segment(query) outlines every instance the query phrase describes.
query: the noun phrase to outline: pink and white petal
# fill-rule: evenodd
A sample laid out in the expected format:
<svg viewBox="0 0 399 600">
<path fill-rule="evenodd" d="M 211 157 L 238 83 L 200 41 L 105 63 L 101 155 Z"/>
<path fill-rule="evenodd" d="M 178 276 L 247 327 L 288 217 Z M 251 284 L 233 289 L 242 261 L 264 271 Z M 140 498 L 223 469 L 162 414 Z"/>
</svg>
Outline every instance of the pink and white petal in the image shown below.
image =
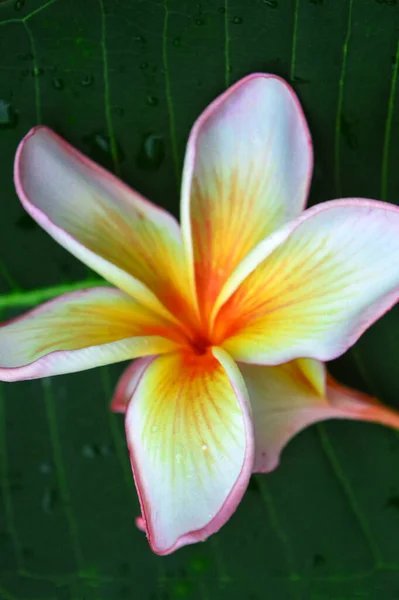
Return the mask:
<svg viewBox="0 0 399 600">
<path fill-rule="evenodd" d="M 147 357 L 140 358 L 134 361 L 124 372 L 118 381 L 114 395 L 111 404 L 111 411 L 119 413 L 125 413 L 128 405 L 139 382 L 144 372 L 154 357 L 152 356 L 145 356 Z"/>
<path fill-rule="evenodd" d="M 245 255 L 265 237 L 288 221 L 300 214 L 306 202 L 311 177 L 313 161 L 311 137 L 299 102 L 292 88 L 277 76 L 265 74 L 253 74 L 241 80 L 212 102 L 195 123 L 189 138 L 183 172 L 181 218 L 185 249 L 192 266 L 192 284 L 196 286 L 199 305 L 203 313 L 207 315 L 226 280 Z"/>
<path fill-rule="evenodd" d="M 155 358 L 143 373 L 126 411 L 126 430 L 133 471 L 141 505 L 143 521 L 151 547 L 157 554 L 168 554 L 182 546 L 206 539 L 223 525 L 235 510 L 245 491 L 253 468 L 253 432 L 247 393 L 240 372 L 232 359 L 222 350 L 214 349 L 204 355 L 174 353 Z"/>
<path fill-rule="evenodd" d="M 41 126 L 31 130 L 18 146 L 15 162 L 15 185 L 22 204 L 27 211 L 56 241 L 106 279 L 159 313 L 165 314 L 164 306 L 174 309 L 177 302 L 187 309 L 187 284 L 184 280 L 185 274 L 181 237 L 179 225 L 169 213 L 153 205 L 114 176 L 79 152 L 48 128 Z"/>
<path fill-rule="evenodd" d="M 0 380 L 11 381 L 36 378 L 88 369 L 94 367 L 144 356 L 173 351 L 181 345 L 178 335 L 168 323 L 138 303 L 126 294 L 114 288 L 89 288 L 88 289 L 66 294 L 48 302 L 22 316 L 0 326 Z"/>
<path fill-rule="evenodd" d="M 383 404 L 376 399 L 356 390 L 350 388 L 341 384 L 327 373 L 326 384 L 326 393 L 329 405 L 334 408 L 337 412 L 342 413 L 342 418 L 372 422 L 398 429 L 399 429 L 399 412 L 383 405 Z"/>
<path fill-rule="evenodd" d="M 328 202 L 308 210 L 294 224 L 291 235 L 251 272 L 222 307 L 216 318 L 214 332 L 215 343 L 221 344 L 238 361 L 260 364 L 279 364 L 300 357 L 330 360 L 340 355 L 358 339 L 363 332 L 399 299 L 399 208 L 389 204 L 375 201 L 349 199 Z"/>
<path fill-rule="evenodd" d="M 329 375 L 326 376 L 325 393 L 319 394 L 308 379 L 300 361 L 292 361 L 283 365 L 273 367 L 243 364 L 239 365 L 248 390 L 252 407 L 255 432 L 255 472 L 270 472 L 278 466 L 282 450 L 296 434 L 313 423 L 329 419 L 347 419 L 373 422 L 399 428 L 399 413 L 385 407 L 369 396 L 341 385 Z"/>
</svg>

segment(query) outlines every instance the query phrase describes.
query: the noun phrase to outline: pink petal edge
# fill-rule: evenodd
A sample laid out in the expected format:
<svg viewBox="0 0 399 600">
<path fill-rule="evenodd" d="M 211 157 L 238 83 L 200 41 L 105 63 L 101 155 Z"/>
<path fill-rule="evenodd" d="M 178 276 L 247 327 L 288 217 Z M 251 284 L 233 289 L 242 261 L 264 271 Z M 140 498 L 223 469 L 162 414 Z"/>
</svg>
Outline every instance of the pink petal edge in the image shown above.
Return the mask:
<svg viewBox="0 0 399 600">
<path fill-rule="evenodd" d="M 125 413 L 129 402 L 145 370 L 155 357 L 156 356 L 150 356 L 148 357 L 138 358 L 128 367 L 124 371 L 117 384 L 116 389 L 111 404 L 111 410 L 116 413 Z"/>
<path fill-rule="evenodd" d="M 50 365 L 66 356 L 72 357 L 77 361 L 80 357 L 84 358 L 87 352 L 100 346 L 105 350 L 126 346 L 130 343 L 136 343 L 138 347 L 142 344 L 143 349 L 140 354 L 144 356 L 149 340 L 158 341 L 164 340 L 159 336 L 136 336 L 102 344 L 98 346 L 90 346 L 74 350 L 58 350 L 51 352 L 32 362 L 22 366 L 14 367 L 0 367 L 0 381 L 11 382 L 40 378 L 49 376 L 46 366 Z M 98 292 L 103 293 L 108 290 L 117 293 L 124 294 L 115 287 L 92 287 L 60 295 L 18 316 L 1 323 L 0 324 L 0 332 L 3 327 L 40 313 L 51 305 L 64 304 L 67 299 L 75 299 L 89 294 L 94 295 Z M 107 358 L 103 357 L 95 366 L 104 366 L 108 364 L 113 364 Z M 79 371 L 75 369 L 72 371 L 61 369 L 51 375 L 55 375 Z M 116 361 L 121 362 L 130 358 L 128 357 Z M 85 370 L 92 367 L 85 366 L 80 370 Z M 169 351 L 173 350 L 171 345 Z"/>
<path fill-rule="evenodd" d="M 173 545 L 165 550 L 160 551 L 153 545 L 150 533 L 146 526 L 146 499 L 142 493 L 138 472 L 135 465 L 134 454 L 128 440 L 129 436 L 127 435 L 128 446 L 134 480 L 138 495 L 142 516 L 136 520 L 136 524 L 139 528 L 143 527 L 153 552 L 161 556 L 170 554 L 184 546 L 205 540 L 223 526 L 235 511 L 247 488 L 254 464 L 254 437 L 250 406 L 245 397 L 246 393 L 244 381 L 239 373 L 233 372 L 232 363 L 235 363 L 222 348 L 213 348 L 212 352 L 226 370 L 243 412 L 246 436 L 246 454 L 241 471 L 234 485 L 219 512 L 207 525 L 200 529 L 189 532 L 179 537 Z M 149 365 L 155 357 L 148 362 Z M 145 372 L 143 368 L 141 375 Z"/>
<path fill-rule="evenodd" d="M 165 209 L 153 203 L 138 192 L 131 188 L 115 175 L 91 159 L 86 155 L 78 150 L 63 138 L 56 133 L 50 128 L 44 125 L 37 125 L 29 130 L 17 147 L 14 164 L 14 180 L 17 192 L 25 208 L 25 203 L 31 205 L 30 201 L 26 196 L 21 182 L 20 167 L 21 163 L 20 158 L 25 142 L 36 134 L 40 130 L 45 131 L 47 134 L 56 139 L 59 144 L 64 147 L 65 151 L 75 156 L 87 167 L 92 169 L 106 178 L 112 183 L 124 189 L 130 195 L 135 195 L 140 201 L 144 203 L 149 210 L 165 215 L 173 221 L 177 229 L 180 229 L 180 225 L 175 217 Z M 47 218 L 50 223 L 52 222 Z"/>
<path fill-rule="evenodd" d="M 260 78 L 277 80 L 283 84 L 290 94 L 297 109 L 307 136 L 311 163 L 311 167 L 309 170 L 306 193 L 304 195 L 303 208 L 305 207 L 309 193 L 311 182 L 313 166 L 313 146 L 310 131 L 300 102 L 293 88 L 282 78 L 273 74 L 259 73 L 253 73 L 243 78 L 230 87 L 212 102 L 205 109 L 195 122 L 190 132 L 187 144 L 182 178 L 181 197 L 181 224 L 183 239 L 186 249 L 190 249 L 190 254 L 191 260 L 193 255 L 190 219 L 190 205 L 189 201 L 192 179 L 196 158 L 196 150 L 197 138 L 200 130 L 204 124 L 223 103 L 242 86 L 246 84 L 251 80 Z"/>
<path fill-rule="evenodd" d="M 395 205 L 381 201 L 358 198 L 347 198 L 327 201 L 305 210 L 301 215 L 261 242 L 251 251 L 238 267 L 222 290 L 215 304 L 214 318 L 216 314 L 216 308 L 219 309 L 228 299 L 245 279 L 249 275 L 253 272 L 260 263 L 289 238 L 292 233 L 305 221 L 322 212 L 339 207 L 361 207 L 399 214 L 399 208 Z M 375 321 L 379 319 L 399 301 L 399 286 L 390 293 L 381 298 L 369 307 L 355 330 L 348 337 L 339 353 L 313 355 L 310 357 L 325 362 L 332 360 L 345 353 Z M 250 361 L 250 364 L 269 365 L 281 364 L 302 357 L 288 352 L 285 356 L 277 362 Z M 230 280 L 234 281 L 233 285 L 229 286 Z M 224 291 L 229 285 L 228 294 Z M 234 274 L 240 269 L 238 277 Z M 241 359 L 236 359 L 240 362 L 247 362 Z"/>
<path fill-rule="evenodd" d="M 75 256 L 74 248 L 85 254 L 87 264 L 94 270 L 98 272 L 95 263 L 101 266 L 102 272 L 106 269 L 119 280 L 123 280 L 126 284 L 124 288 L 133 286 L 137 293 L 137 299 L 145 299 L 154 310 L 174 320 L 173 316 L 160 302 L 154 293 L 144 284 L 116 265 L 103 258 L 82 244 L 66 231 L 57 225 L 41 210 L 32 203 L 24 189 L 21 173 L 22 162 L 21 157 L 26 142 L 38 132 L 42 131 L 56 140 L 59 145 L 68 153 L 74 156 L 86 167 L 108 180 L 112 185 L 122 188 L 129 196 L 134 195 L 151 212 L 160 214 L 170 219 L 176 233 L 180 234 L 180 226 L 174 216 L 162 208 L 156 205 L 128 186 L 120 179 L 76 149 L 64 139 L 47 126 L 39 125 L 33 128 L 26 134 L 17 147 L 14 163 L 14 184 L 19 198 L 23 207 L 34 220 L 59 243 Z"/>
</svg>

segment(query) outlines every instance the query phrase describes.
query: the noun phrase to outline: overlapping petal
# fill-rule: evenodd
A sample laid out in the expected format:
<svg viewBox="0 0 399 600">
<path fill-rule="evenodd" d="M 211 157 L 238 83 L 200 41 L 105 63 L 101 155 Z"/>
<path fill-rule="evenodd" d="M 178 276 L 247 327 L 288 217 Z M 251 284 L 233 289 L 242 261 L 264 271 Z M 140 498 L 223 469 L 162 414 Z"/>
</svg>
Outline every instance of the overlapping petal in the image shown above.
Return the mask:
<svg viewBox="0 0 399 600">
<path fill-rule="evenodd" d="M 111 411 L 119 413 L 125 413 L 135 390 L 144 372 L 154 358 L 153 356 L 148 356 L 135 360 L 128 368 L 127 367 L 118 382 L 111 404 Z"/>
<path fill-rule="evenodd" d="M 222 526 L 234 511 L 246 488 L 253 465 L 253 434 L 246 389 L 237 366 L 223 350 L 214 349 L 203 355 L 175 353 L 155 358 L 141 373 L 126 413 L 126 430 L 136 484 L 138 488 L 145 527 L 152 548 L 157 553 L 166 554 L 183 545 L 203 540 Z"/>
<path fill-rule="evenodd" d="M 84 290 L 63 295 L 0 327 L 0 380 L 11 381 L 36 378 L 81 370 L 143 356 L 169 352 L 181 346 L 182 340 L 181 334 L 171 323 L 144 307 L 124 293 L 116 289 L 103 287 Z"/>
<path fill-rule="evenodd" d="M 312 170 L 312 145 L 306 122 L 295 93 L 282 79 L 271 75 L 255 74 L 243 79 L 231 87 L 208 107 L 194 125 L 188 143 L 183 174 L 181 214 L 184 242 L 192 267 L 192 283 L 196 288 L 200 310 L 206 318 L 223 284 L 236 266 L 252 248 L 266 236 L 300 213 L 306 201 Z"/>
<path fill-rule="evenodd" d="M 376 422 L 399 429 L 399 413 L 389 409 L 365 394 L 350 389 L 340 384 L 328 374 L 324 380 L 324 390 L 322 394 L 316 390 L 308 369 L 324 372 L 324 365 L 318 361 L 308 361 L 296 360 L 279 366 L 271 367 L 255 365 L 241 364 L 240 368 L 249 392 L 253 414 L 255 433 L 255 472 L 270 472 L 278 466 L 281 452 L 285 446 L 299 431 L 316 422 L 331 419 L 347 419 Z"/>
<path fill-rule="evenodd" d="M 112 283 L 158 312 L 165 313 L 163 305 L 170 309 L 188 311 L 188 291 L 185 273 L 180 228 L 172 216 L 143 198 L 111 174 L 87 158 L 46 127 L 37 127 L 30 131 L 18 148 L 15 164 L 15 181 L 18 194 L 25 209 L 53 238 L 77 257 Z"/>
<path fill-rule="evenodd" d="M 242 263 L 249 274 L 222 307 L 217 316 L 214 332 L 215 344 L 224 340 L 223 346 L 236 360 L 260 364 L 279 364 L 302 356 L 324 360 L 329 360 L 341 354 L 356 341 L 363 331 L 395 303 L 399 296 L 399 208 L 381 202 L 362 200 L 341 200 L 326 203 L 308 210 L 292 226 L 292 233 L 271 254 L 265 241 L 266 257 L 262 261 L 262 244 Z"/>
</svg>

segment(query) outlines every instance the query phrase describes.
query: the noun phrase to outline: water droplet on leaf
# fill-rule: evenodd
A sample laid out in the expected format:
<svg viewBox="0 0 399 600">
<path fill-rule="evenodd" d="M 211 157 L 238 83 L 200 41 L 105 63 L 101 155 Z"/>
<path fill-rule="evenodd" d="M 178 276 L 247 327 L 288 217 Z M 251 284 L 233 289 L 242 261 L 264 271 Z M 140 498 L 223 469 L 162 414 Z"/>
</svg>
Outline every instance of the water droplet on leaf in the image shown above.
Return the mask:
<svg viewBox="0 0 399 600">
<path fill-rule="evenodd" d="M 156 106 L 160 103 L 159 102 L 158 98 L 152 95 L 148 95 L 147 98 L 147 103 L 151 106 Z"/>
<path fill-rule="evenodd" d="M 48 390 L 52 389 L 51 388 L 52 383 L 51 382 L 51 378 L 49 377 L 44 377 L 41 381 L 41 382 L 43 389 Z"/>
<path fill-rule="evenodd" d="M 208 446 L 205 444 L 203 444 L 201 448 L 203 450 L 201 451 L 206 451 L 208 450 Z"/>
<path fill-rule="evenodd" d="M 34 77 L 38 77 L 43 75 L 43 69 L 39 67 L 35 66 L 32 70 L 32 74 Z"/>
<path fill-rule="evenodd" d="M 62 79 L 58 78 L 53 78 L 52 80 L 52 84 L 53 88 L 60 91 L 61 90 L 64 88 L 64 84 Z"/>
<path fill-rule="evenodd" d="M 94 76 L 90 74 L 86 74 L 80 82 L 82 86 L 87 87 L 91 86 L 94 82 Z"/>
<path fill-rule="evenodd" d="M 19 11 L 24 6 L 25 2 L 25 0 L 16 0 L 14 4 L 14 6 L 15 10 Z"/>
<path fill-rule="evenodd" d="M 173 45 L 176 47 L 180 47 L 181 45 L 181 37 L 177 37 L 173 39 Z"/>
<path fill-rule="evenodd" d="M 102 164 L 110 169 L 114 168 L 110 138 L 101 131 L 96 131 L 82 138 L 84 143 L 88 146 L 89 150 L 88 152 L 93 160 Z M 124 153 L 120 145 L 116 142 L 119 161 L 122 162 L 124 158 Z"/>
<path fill-rule="evenodd" d="M 43 512 L 50 514 L 52 513 L 57 499 L 57 493 L 55 489 L 50 487 L 46 487 L 42 499 L 41 504 Z"/>
<path fill-rule="evenodd" d="M 278 1 L 276 0 L 263 0 L 264 4 L 270 8 L 275 9 L 278 7 Z"/>
<path fill-rule="evenodd" d="M 18 124 L 19 118 L 17 111 L 12 108 L 11 104 L 3 100 L 0 100 L 0 129 L 9 129 L 13 128 Z"/>
<path fill-rule="evenodd" d="M 111 446 L 108 444 L 103 443 L 103 444 L 100 445 L 99 449 L 100 455 L 106 458 L 112 456 L 113 454 L 113 452 Z"/>
<path fill-rule="evenodd" d="M 243 20 L 243 18 L 238 16 L 235 16 L 233 19 L 233 23 L 236 24 L 242 24 Z"/>
<path fill-rule="evenodd" d="M 222 14 L 225 14 L 226 10 L 224 6 L 221 6 L 218 8 L 218 12 Z"/>
<path fill-rule="evenodd" d="M 94 140 L 100 149 L 101 148 L 105 153 L 110 153 L 110 144 L 109 137 L 107 136 L 103 136 L 99 134 L 95 134 Z"/>
<path fill-rule="evenodd" d="M 198 18 L 195 20 L 195 24 L 198 26 L 200 26 L 204 25 L 205 22 L 204 19 L 200 18 Z"/>
<path fill-rule="evenodd" d="M 97 454 L 96 449 L 93 444 L 86 444 L 82 447 L 81 452 L 83 457 L 85 458 L 92 459 L 96 458 Z"/>
<path fill-rule="evenodd" d="M 51 473 L 52 471 L 52 465 L 48 462 L 43 462 L 39 465 L 39 469 L 42 474 L 46 475 Z"/>
<path fill-rule="evenodd" d="M 150 171 L 156 171 L 161 165 L 164 159 L 165 153 L 164 142 L 161 135 L 153 134 L 148 134 L 143 137 L 140 146 L 139 151 L 136 157 L 136 163 L 139 168 Z"/>
<path fill-rule="evenodd" d="M 142 62 L 140 65 L 140 69 L 142 70 L 146 70 L 148 67 L 148 63 L 146 62 Z"/>
</svg>

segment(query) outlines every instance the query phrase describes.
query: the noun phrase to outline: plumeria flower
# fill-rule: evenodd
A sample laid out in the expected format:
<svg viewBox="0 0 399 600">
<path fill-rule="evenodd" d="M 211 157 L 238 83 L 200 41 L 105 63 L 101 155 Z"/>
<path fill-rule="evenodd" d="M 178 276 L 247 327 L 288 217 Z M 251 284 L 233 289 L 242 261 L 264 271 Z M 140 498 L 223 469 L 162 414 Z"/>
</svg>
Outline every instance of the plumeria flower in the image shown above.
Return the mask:
<svg viewBox="0 0 399 600">
<path fill-rule="evenodd" d="M 152 204 L 77 151 L 46 127 L 35 127 L 22 141 L 16 154 L 15 177 L 16 190 L 26 211 L 60 244 L 113 285 L 65 294 L 0 327 L 0 379 L 10 381 L 48 376 L 134 359 L 118 383 L 112 408 L 126 413 L 126 432 L 142 513 L 139 524 L 146 531 L 152 550 L 163 555 L 215 533 L 235 511 L 253 472 L 268 472 L 277 467 L 281 450 L 296 433 L 313 422 L 331 418 L 358 419 L 399 427 L 399 415 L 365 395 L 342 386 L 326 373 L 324 362 L 343 354 L 375 320 L 396 303 L 399 293 L 399 209 L 387 203 L 362 199 L 333 200 L 304 211 L 312 173 L 312 144 L 305 118 L 293 90 L 280 78 L 259 73 L 242 79 L 213 102 L 197 120 L 189 137 L 184 165 L 181 196 L 181 228 L 171 215 Z"/>
</svg>

